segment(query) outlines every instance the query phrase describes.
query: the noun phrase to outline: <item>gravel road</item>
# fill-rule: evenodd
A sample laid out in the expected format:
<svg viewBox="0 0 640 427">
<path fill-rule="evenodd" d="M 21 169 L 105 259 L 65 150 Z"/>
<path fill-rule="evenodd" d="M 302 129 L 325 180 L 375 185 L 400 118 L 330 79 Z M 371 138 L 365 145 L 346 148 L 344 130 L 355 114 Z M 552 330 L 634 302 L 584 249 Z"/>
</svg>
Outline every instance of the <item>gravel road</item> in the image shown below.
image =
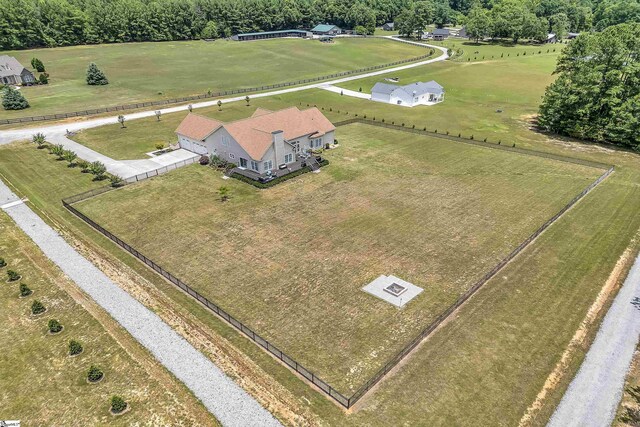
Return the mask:
<svg viewBox="0 0 640 427">
<path fill-rule="evenodd" d="M 115 284 L 101 271 L 77 252 L 55 231 L 49 226 L 24 203 L 12 204 L 20 199 L 0 180 L 0 204 L 16 223 L 62 271 L 102 307 L 138 341 L 154 355 L 156 359 L 186 385 L 214 416 L 225 426 L 280 426 L 279 422 L 249 395 L 229 378 L 205 356 L 197 350 L 156 315 Z"/>
<path fill-rule="evenodd" d="M 562 400 L 549 422 L 548 427 L 604 427 L 612 424 L 622 395 L 626 375 L 628 371 L 640 333 L 640 256 L 639 256 L 610 308 L 578 373 L 571 383 Z"/>
</svg>

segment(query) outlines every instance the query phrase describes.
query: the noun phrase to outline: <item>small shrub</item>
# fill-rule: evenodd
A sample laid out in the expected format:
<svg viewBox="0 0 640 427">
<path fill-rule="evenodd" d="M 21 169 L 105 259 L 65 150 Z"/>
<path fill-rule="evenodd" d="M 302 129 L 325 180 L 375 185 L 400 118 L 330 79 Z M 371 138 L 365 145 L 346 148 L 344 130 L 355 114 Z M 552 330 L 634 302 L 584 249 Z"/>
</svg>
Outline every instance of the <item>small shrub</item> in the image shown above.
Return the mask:
<svg viewBox="0 0 640 427">
<path fill-rule="evenodd" d="M 115 395 L 111 397 L 111 411 L 116 414 L 122 412 L 127 409 L 128 404 L 125 401 L 122 397 Z"/>
<path fill-rule="evenodd" d="M 83 349 L 83 348 L 82 344 L 78 341 L 74 340 L 70 340 L 68 346 L 69 350 L 69 354 L 73 356 L 82 353 Z"/>
<path fill-rule="evenodd" d="M 401 125 L 403 128 L 405 125 L 404 121 Z"/>
<path fill-rule="evenodd" d="M 50 333 L 58 333 L 62 330 L 62 326 L 58 320 L 54 319 L 50 319 L 48 322 L 48 328 Z"/>
<path fill-rule="evenodd" d="M 230 191 L 228 187 L 222 186 L 218 188 L 218 194 L 220 198 L 221 201 L 224 202 L 228 200 L 229 198 L 229 193 Z"/>
<path fill-rule="evenodd" d="M 367 117 L 366 113 L 364 116 L 363 114 L 363 118 L 366 119 Z"/>
<path fill-rule="evenodd" d="M 89 169 L 90 163 L 84 160 L 78 160 L 76 163 L 77 165 L 80 169 L 82 173 L 87 173 L 91 171 Z"/>
<path fill-rule="evenodd" d="M 385 121 L 384 117 L 381 121 L 382 121 L 383 124 Z"/>
<path fill-rule="evenodd" d="M 102 379 L 104 375 L 103 371 L 98 367 L 94 365 L 91 365 L 87 373 L 87 379 L 91 382 L 96 382 Z"/>
<path fill-rule="evenodd" d="M 95 175 L 95 180 L 101 180 L 105 179 L 106 167 L 102 162 L 98 161 L 94 161 L 89 165 L 89 169 L 91 173 Z"/>
<path fill-rule="evenodd" d="M 40 301 L 36 300 L 32 303 L 31 307 L 31 311 L 33 315 L 37 315 L 42 313 L 46 311 L 45 307 Z"/>
<path fill-rule="evenodd" d="M 516 145 L 514 142 L 512 146 L 514 149 L 516 146 Z"/>
<path fill-rule="evenodd" d="M 501 140 L 499 140 L 498 143 L 498 145 L 501 145 Z"/>
<path fill-rule="evenodd" d="M 163 143 L 157 143 L 156 142 L 155 147 L 157 150 L 161 150 L 165 148 L 165 144 Z"/>
<path fill-rule="evenodd" d="M 458 136 L 459 139 L 461 137 L 461 133 L 459 133 Z"/>
<path fill-rule="evenodd" d="M 487 138 L 483 138 L 485 139 L 482 141 L 486 143 L 487 142 Z"/>
<path fill-rule="evenodd" d="M 474 140 L 474 135 L 471 135 L 469 139 L 472 140 Z"/>
<path fill-rule="evenodd" d="M 26 297 L 32 294 L 33 292 L 26 284 L 22 283 L 21 283 L 19 287 L 21 297 Z"/>
<path fill-rule="evenodd" d="M 0 257 L 0 268 L 2 268 L 6 266 L 7 264 L 5 260 L 3 260 L 5 259 Z"/>
<path fill-rule="evenodd" d="M 117 188 L 121 187 L 125 185 L 125 181 L 120 177 L 116 175 L 112 175 L 109 179 L 110 180 L 110 184 L 113 188 Z"/>
<path fill-rule="evenodd" d="M 338 139 L 334 139 L 334 144 L 336 145 L 340 144 L 339 143 Z"/>
<path fill-rule="evenodd" d="M 434 132 L 435 133 L 437 134 L 438 133 L 438 129 L 435 129 Z"/>
<path fill-rule="evenodd" d="M 206 166 L 207 165 L 210 163 L 210 160 L 208 156 L 204 155 L 202 155 L 199 160 L 200 165 Z"/>
<path fill-rule="evenodd" d="M 38 149 L 41 149 L 45 147 L 46 143 L 46 138 L 44 134 L 40 133 L 35 133 L 32 138 L 32 142 L 36 144 Z"/>
<path fill-rule="evenodd" d="M 412 129 L 415 129 L 415 125 L 416 124 L 412 125 Z"/>
<path fill-rule="evenodd" d="M 8 281 L 11 282 L 13 282 L 19 280 L 21 276 L 16 272 L 12 270 L 7 270 Z"/>
</svg>

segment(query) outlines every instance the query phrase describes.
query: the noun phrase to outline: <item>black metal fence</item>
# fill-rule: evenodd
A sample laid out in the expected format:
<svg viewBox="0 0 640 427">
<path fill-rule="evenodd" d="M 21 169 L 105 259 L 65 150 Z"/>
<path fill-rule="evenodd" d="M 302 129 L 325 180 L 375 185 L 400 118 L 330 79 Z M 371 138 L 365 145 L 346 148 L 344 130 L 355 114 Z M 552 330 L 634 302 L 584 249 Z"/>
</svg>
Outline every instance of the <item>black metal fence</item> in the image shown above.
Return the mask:
<svg viewBox="0 0 640 427">
<path fill-rule="evenodd" d="M 432 51 L 428 54 L 384 64 L 316 77 L 294 81 L 256 87 L 229 90 L 171 99 L 129 104 L 124 105 L 64 113 L 8 119 L 0 120 L 0 124 L 10 124 L 30 122 L 34 122 L 100 114 L 110 112 L 114 112 L 130 110 L 147 107 L 160 106 L 175 104 L 224 96 L 249 93 L 294 86 L 337 78 L 395 66 L 407 63 L 420 61 L 429 58 L 433 53 L 433 49 L 428 46 L 424 46 Z"/>
<path fill-rule="evenodd" d="M 345 408 L 350 408 L 375 385 L 420 343 L 434 331 L 484 285 L 567 211 L 605 179 L 614 171 L 614 166 L 608 166 L 607 170 L 551 218 L 542 225 L 481 278 L 477 281 L 448 308 L 437 317 L 400 351 L 395 355 L 363 385 L 349 397 L 346 397 L 316 375 L 220 307 L 203 296 L 127 243 L 95 222 L 72 206 L 76 203 L 106 192 L 113 188 L 107 187 L 93 190 L 67 198 L 62 200 L 63 206 L 102 234 L 107 237 L 188 294 L 206 307 L 284 363 L 290 368 L 305 378 Z M 539 155 L 544 153 L 536 152 L 532 150 L 525 150 L 523 154 Z M 352 119 L 349 123 L 359 122 L 363 119 Z M 571 158 L 560 158 L 556 160 L 567 161 Z M 335 125 L 347 124 L 346 121 Z M 394 125 L 384 125 L 389 128 Z M 513 147 L 502 147 L 510 149 Z M 489 144 L 494 148 L 494 144 Z"/>
</svg>

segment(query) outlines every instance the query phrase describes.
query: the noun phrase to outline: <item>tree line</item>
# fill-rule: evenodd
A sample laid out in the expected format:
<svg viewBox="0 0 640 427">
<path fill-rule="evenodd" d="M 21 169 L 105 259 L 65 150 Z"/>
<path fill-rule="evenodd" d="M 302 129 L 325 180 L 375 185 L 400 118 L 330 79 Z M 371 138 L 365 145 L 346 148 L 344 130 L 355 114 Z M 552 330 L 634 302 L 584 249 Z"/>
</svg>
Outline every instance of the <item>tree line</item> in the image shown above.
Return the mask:
<svg viewBox="0 0 640 427">
<path fill-rule="evenodd" d="M 224 0 L 0 0 L 0 50 L 102 43 L 180 40 L 226 37 L 236 33 L 297 28 L 310 28 L 320 23 L 331 23 L 347 29 L 358 28 L 371 34 L 376 27 L 386 22 L 396 22 L 401 32 L 409 34 L 431 24 L 441 27 L 447 24 L 468 24 L 481 36 L 520 38 L 535 38 L 547 30 L 564 28 L 568 31 L 580 31 L 594 28 L 598 30 L 623 22 L 640 21 L 640 0 L 356 0 Z"/>
</svg>

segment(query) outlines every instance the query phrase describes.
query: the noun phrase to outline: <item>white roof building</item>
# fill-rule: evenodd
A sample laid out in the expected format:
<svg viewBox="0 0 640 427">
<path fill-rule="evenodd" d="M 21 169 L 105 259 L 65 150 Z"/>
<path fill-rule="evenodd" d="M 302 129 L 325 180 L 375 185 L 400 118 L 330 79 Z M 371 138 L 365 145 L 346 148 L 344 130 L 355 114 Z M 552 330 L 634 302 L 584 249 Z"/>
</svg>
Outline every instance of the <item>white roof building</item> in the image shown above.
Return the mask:
<svg viewBox="0 0 640 427">
<path fill-rule="evenodd" d="M 441 85 L 432 80 L 428 82 L 417 82 L 402 86 L 385 83 L 376 83 L 372 89 L 371 99 L 375 101 L 411 107 L 418 105 L 432 105 L 444 101 L 445 90 Z"/>
</svg>

